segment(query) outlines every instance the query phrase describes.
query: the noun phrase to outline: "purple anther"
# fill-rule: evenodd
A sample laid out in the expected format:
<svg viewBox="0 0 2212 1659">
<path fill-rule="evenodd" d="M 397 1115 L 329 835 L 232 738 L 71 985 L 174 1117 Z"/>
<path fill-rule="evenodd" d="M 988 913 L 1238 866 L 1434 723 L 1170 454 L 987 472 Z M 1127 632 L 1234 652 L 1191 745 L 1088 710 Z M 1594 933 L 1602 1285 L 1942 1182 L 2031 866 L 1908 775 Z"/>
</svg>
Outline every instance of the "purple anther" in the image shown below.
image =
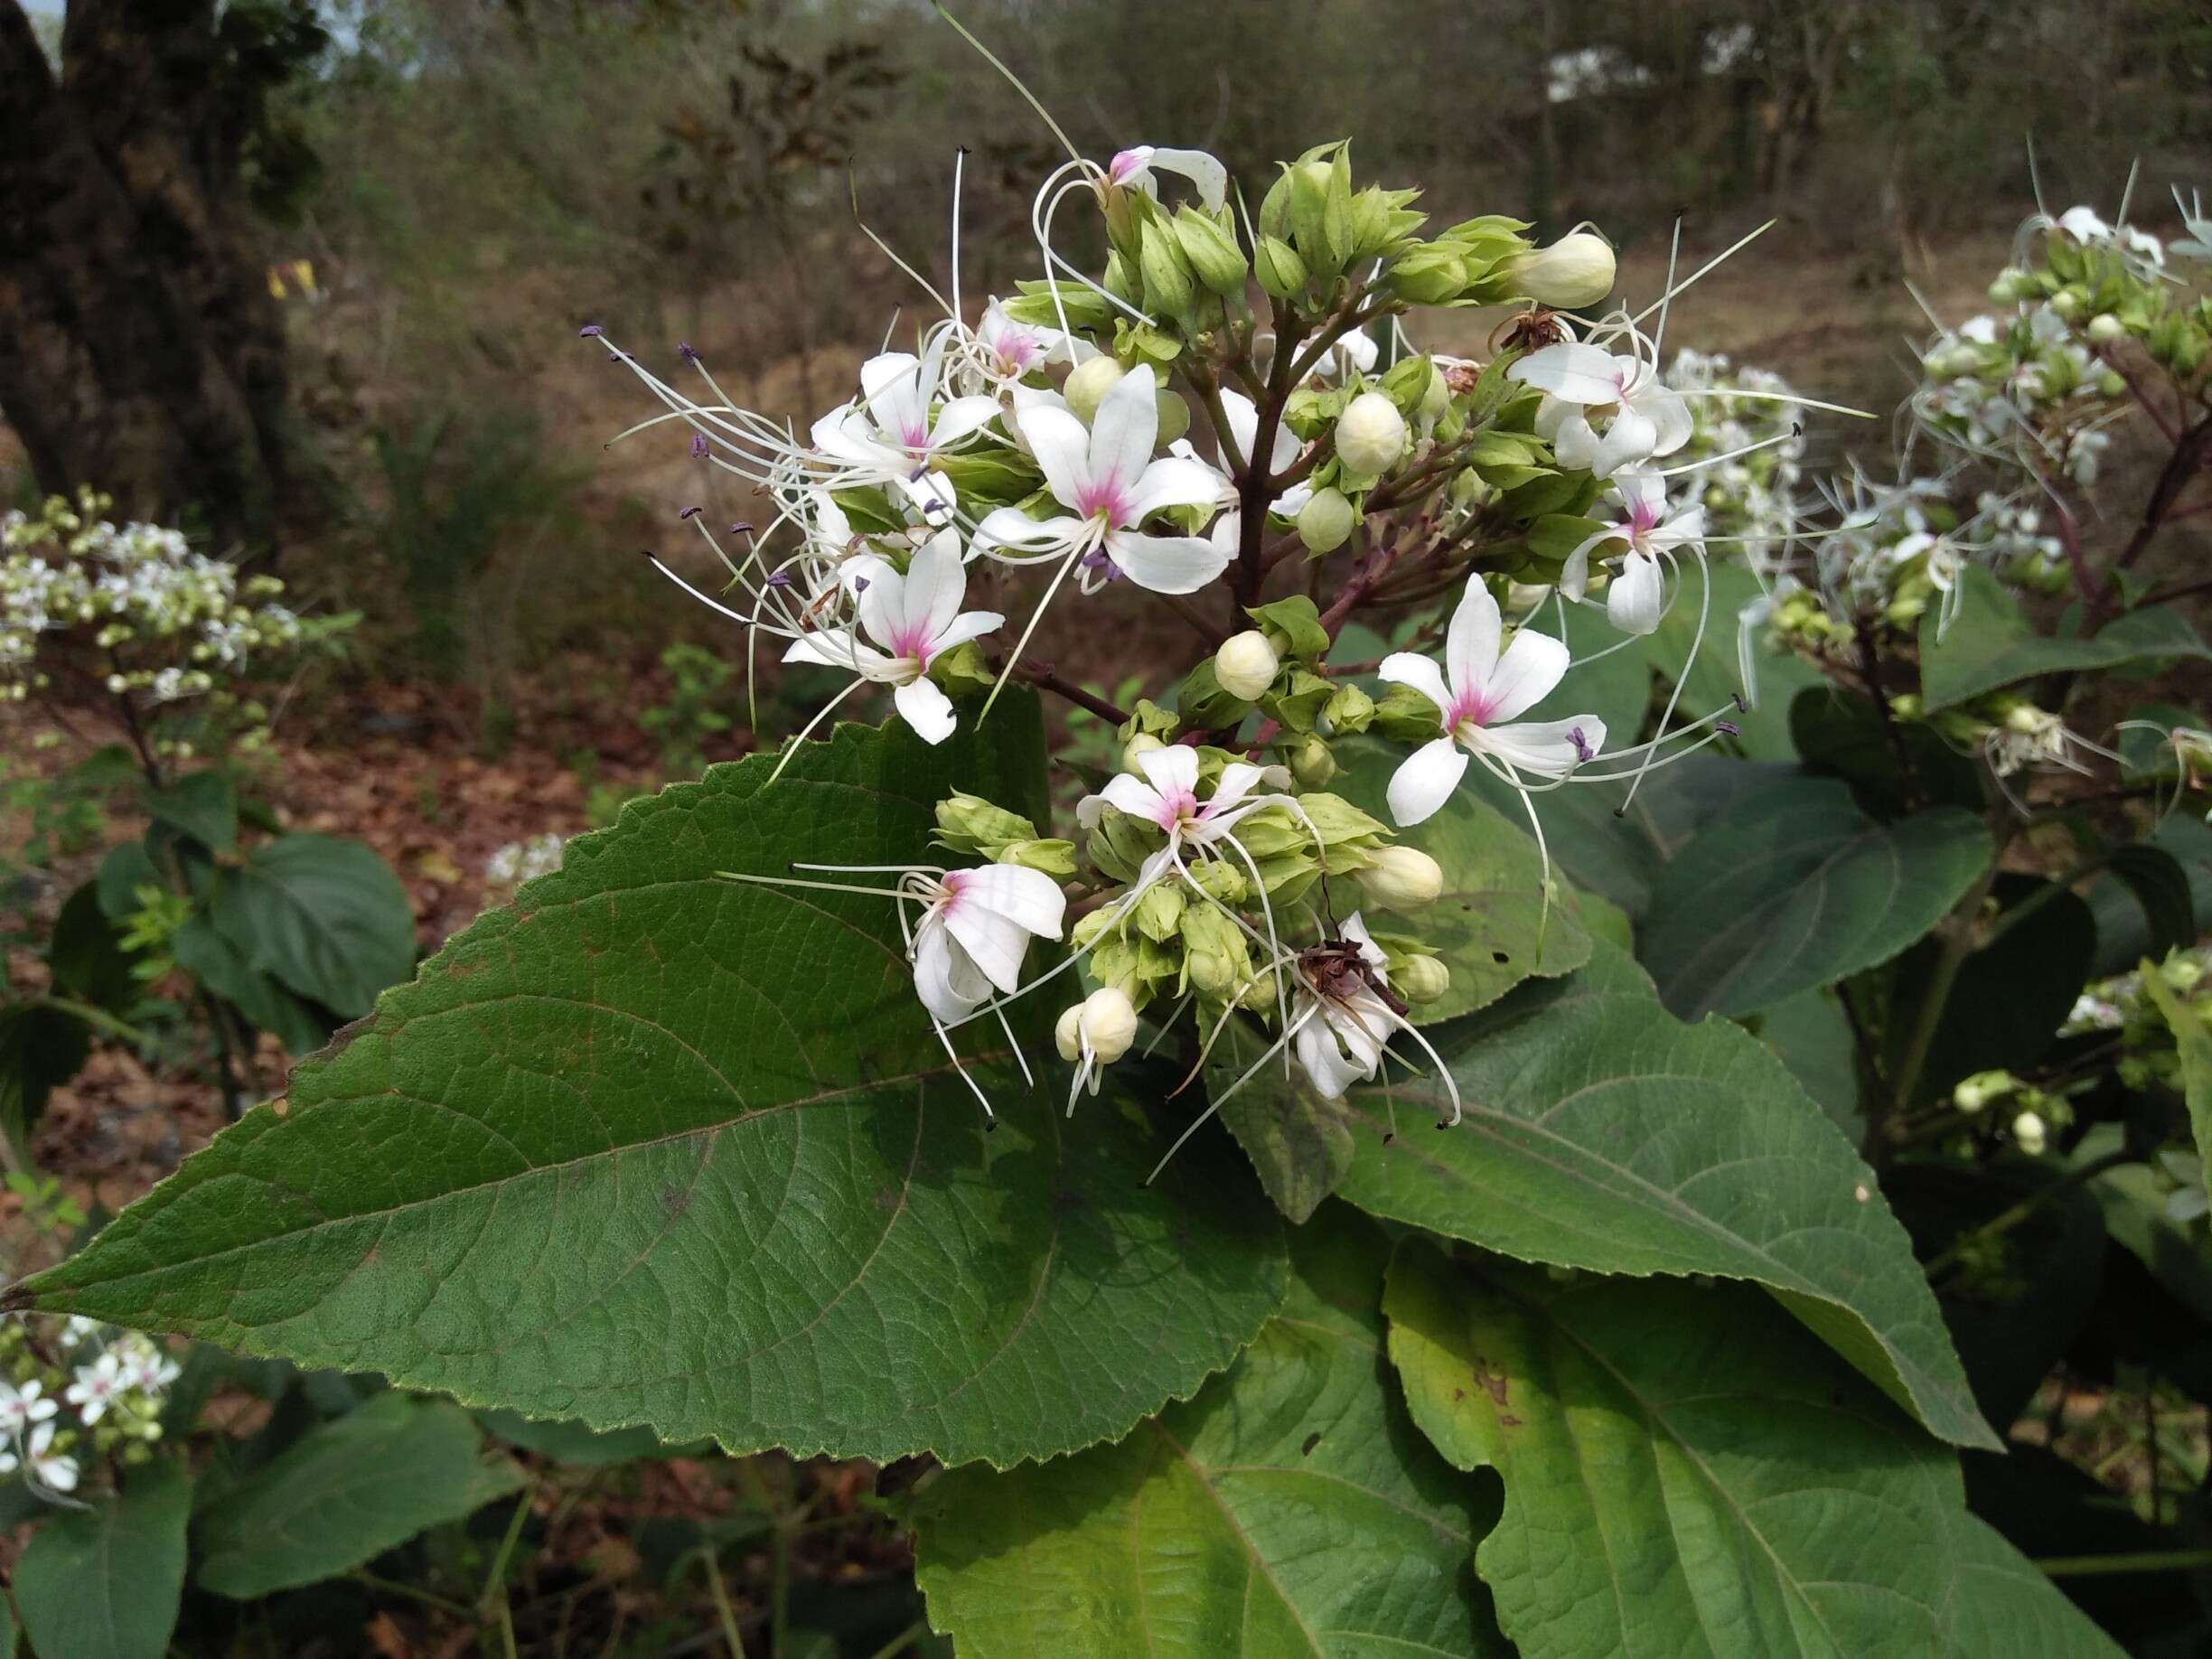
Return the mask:
<svg viewBox="0 0 2212 1659">
<path fill-rule="evenodd" d="M 1740 736 L 1740 727 L 1734 722 L 1724 720 L 1715 722 L 1716 730 L 1729 737 Z"/>
<path fill-rule="evenodd" d="M 869 586 L 869 579 L 865 577 L 856 577 L 852 586 L 856 594 L 864 593 Z"/>
<path fill-rule="evenodd" d="M 751 536 L 755 531 L 755 525 L 750 520 L 740 520 L 730 523 L 728 533 L 734 536 L 740 535 Z"/>
<path fill-rule="evenodd" d="M 601 325 L 595 323 L 588 323 L 579 329 L 578 338 L 598 338 L 603 336 L 605 331 Z"/>
<path fill-rule="evenodd" d="M 776 588 L 787 588 L 792 585 L 792 577 L 788 571 L 779 569 L 770 574 L 765 579 L 767 586 Z"/>
<path fill-rule="evenodd" d="M 690 441 L 690 454 L 693 458 L 706 458 L 709 453 L 709 444 L 705 433 L 694 433 Z"/>
<path fill-rule="evenodd" d="M 1596 752 L 1589 744 L 1583 729 L 1578 726 L 1569 730 L 1568 736 L 1574 749 L 1578 764 L 1587 763 L 1595 758 Z"/>
<path fill-rule="evenodd" d="M 680 342 L 676 348 L 679 358 L 688 363 L 698 364 L 700 361 L 700 353 L 688 342 Z"/>
<path fill-rule="evenodd" d="M 704 511 L 701 507 L 694 505 L 685 507 L 680 511 L 680 520 L 687 520 L 699 515 Z"/>
</svg>

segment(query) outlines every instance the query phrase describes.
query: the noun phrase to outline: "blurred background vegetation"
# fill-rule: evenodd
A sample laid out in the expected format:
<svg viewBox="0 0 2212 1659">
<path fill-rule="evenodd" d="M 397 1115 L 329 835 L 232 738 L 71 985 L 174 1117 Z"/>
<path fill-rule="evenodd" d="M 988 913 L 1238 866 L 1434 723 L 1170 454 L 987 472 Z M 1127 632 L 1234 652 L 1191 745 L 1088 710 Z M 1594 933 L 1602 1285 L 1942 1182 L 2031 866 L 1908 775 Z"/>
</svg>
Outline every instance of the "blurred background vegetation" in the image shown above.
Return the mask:
<svg viewBox="0 0 2212 1659">
<path fill-rule="evenodd" d="M 14 499 L 96 483 L 130 511 L 171 515 L 283 573 L 313 602 L 366 613 L 365 664 L 465 683 L 497 726 L 512 678 L 580 652 L 648 661 L 697 615 L 639 579 L 634 558 L 690 499 L 746 517 L 670 437 L 599 455 L 642 404 L 631 378 L 574 336 L 590 320 L 651 359 L 694 342 L 734 397 L 807 419 L 839 398 L 895 306 L 914 324 L 930 304 L 858 231 L 856 215 L 933 279 L 946 273 L 955 146 L 967 146 L 962 278 L 971 306 L 1035 270 L 1028 195 L 1060 154 L 1045 127 L 989 66 L 916 0 L 194 0 L 150 7 L 90 0 L 28 12 L 0 0 L 0 484 Z M 2162 223 L 2166 179 L 2212 180 L 2212 15 L 2199 0 L 966 0 L 959 11 L 1094 156 L 1139 140 L 1207 147 L 1261 189 L 1277 157 L 1350 133 L 1362 174 L 1425 185 L 1439 213 L 1518 212 L 1551 234 L 1590 218 L 1624 247 L 1629 285 L 1656 286 L 1671 220 L 1685 212 L 1684 254 L 1708 256 L 1770 215 L 1781 224 L 1697 300 L 1694 336 L 1832 395 L 1886 408 L 1904 384 L 1900 337 L 1918 331 L 1907 278 L 1956 315 L 1972 305 L 2031 198 L 2030 144 L 2050 205 L 2114 203 L 2132 161 L 2144 164 L 2137 216 Z"/>
</svg>

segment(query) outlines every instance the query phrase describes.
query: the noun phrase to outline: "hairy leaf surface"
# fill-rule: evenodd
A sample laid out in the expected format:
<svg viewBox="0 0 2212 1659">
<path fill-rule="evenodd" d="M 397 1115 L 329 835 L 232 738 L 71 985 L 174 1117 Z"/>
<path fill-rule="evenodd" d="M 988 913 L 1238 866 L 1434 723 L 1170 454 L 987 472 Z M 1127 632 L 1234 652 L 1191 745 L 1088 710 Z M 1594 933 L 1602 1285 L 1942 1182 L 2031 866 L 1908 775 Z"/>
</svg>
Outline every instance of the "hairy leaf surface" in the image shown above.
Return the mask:
<svg viewBox="0 0 2212 1659">
<path fill-rule="evenodd" d="M 859 864 L 928 860 L 933 802 L 956 785 L 1041 817 L 1041 720 L 1033 698 L 1007 698 L 987 729 L 930 750 L 904 732 L 847 727 L 802 753 L 771 788 L 769 757 L 725 767 L 629 809 L 614 830 L 570 843 L 566 866 L 463 933 L 339 1046 L 296 1071 L 290 1102 L 258 1108 L 31 1289 L 35 1303 L 314 1364 L 381 1371 L 397 1382 L 606 1429 L 643 1422 L 670 1444 L 711 1434 L 728 1447 L 1013 1462 L 1114 1437 L 1226 1364 L 1278 1305 L 1287 1272 L 1279 1224 L 1227 1148 L 1195 1148 L 1148 1189 L 1153 1141 L 1111 1098 L 1069 1121 L 1004 1063 L 995 1021 L 955 1034 L 1002 1111 L 993 1134 L 920 1010 L 887 899 L 727 883 L 716 871 L 785 872 L 793 860 Z"/>
</svg>

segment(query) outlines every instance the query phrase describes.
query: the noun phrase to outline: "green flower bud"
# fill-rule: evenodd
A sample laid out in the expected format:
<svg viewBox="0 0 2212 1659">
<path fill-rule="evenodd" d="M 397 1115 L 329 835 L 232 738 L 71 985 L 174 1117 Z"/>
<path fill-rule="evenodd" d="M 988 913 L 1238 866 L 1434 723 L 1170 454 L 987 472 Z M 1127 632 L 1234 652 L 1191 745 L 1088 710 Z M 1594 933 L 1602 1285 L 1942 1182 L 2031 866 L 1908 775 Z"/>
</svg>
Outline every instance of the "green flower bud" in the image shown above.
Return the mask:
<svg viewBox="0 0 2212 1659">
<path fill-rule="evenodd" d="M 1332 780 L 1338 768 L 1327 743 L 1317 736 L 1309 735 L 1291 751 L 1289 764 L 1293 775 L 1301 786 L 1312 789 L 1323 788 Z"/>
<path fill-rule="evenodd" d="M 2126 327 L 2117 315 L 2105 312 L 2094 316 L 2086 325 L 2085 333 L 2093 342 L 2103 345 L 2114 344 L 2125 338 L 2127 333 Z"/>
<path fill-rule="evenodd" d="M 1991 1070 L 1975 1073 L 1959 1081 L 1953 1092 L 1953 1104 L 1960 1111 L 1970 1115 L 1980 1112 L 1994 1101 L 2010 1094 L 2017 1085 L 2016 1079 L 2007 1070 Z"/>
<path fill-rule="evenodd" d="M 1406 451 L 1409 436 L 1406 420 L 1391 398 L 1379 391 L 1368 391 L 1354 398 L 1336 424 L 1336 451 L 1346 468 L 1364 476 L 1379 476 L 1389 470 Z"/>
<path fill-rule="evenodd" d="M 1247 702 L 1258 699 L 1274 682 L 1281 660 L 1263 632 L 1248 630 L 1231 636 L 1215 652 L 1214 661 L 1215 679 L 1226 692 Z"/>
<path fill-rule="evenodd" d="M 1337 689 L 1324 708 L 1321 717 L 1332 734 L 1353 735 L 1364 732 L 1373 718 L 1375 705 L 1369 694 L 1356 685 L 1345 685 Z"/>
<path fill-rule="evenodd" d="M 1212 897 L 1232 905 L 1243 904 L 1250 895 L 1251 885 L 1244 872 L 1230 860 L 1222 859 L 1199 865 L 1192 870 L 1193 878 L 1199 888 Z M 1195 914 L 1202 906 L 1191 906 L 1186 915 Z"/>
<path fill-rule="evenodd" d="M 1088 360 L 1071 372 L 1063 388 L 1063 395 L 1072 412 L 1087 424 L 1094 418 L 1102 398 L 1120 379 L 1127 370 L 1112 357 L 1101 354 Z"/>
<path fill-rule="evenodd" d="M 1143 225 L 1139 260 L 1148 309 L 1174 318 L 1188 311 L 1196 294 L 1196 277 L 1173 230 L 1156 220 Z"/>
<path fill-rule="evenodd" d="M 1612 290 L 1616 276 L 1615 253 L 1604 239 L 1588 230 L 1571 233 L 1546 248 L 1516 258 L 1509 267 L 1519 291 L 1543 306 L 1563 310 L 1581 310 L 1598 303 Z"/>
<path fill-rule="evenodd" d="M 1228 915 L 1211 905 L 1192 905 L 1185 914 L 1181 933 L 1186 974 L 1191 987 L 1208 998 L 1223 999 L 1240 992 L 1251 970 L 1248 948 L 1243 935 Z"/>
<path fill-rule="evenodd" d="M 1995 303 L 2001 305 L 2014 304 L 2033 291 L 2033 281 L 2028 273 L 2018 268 L 2007 267 L 1992 280 L 1988 288 L 1989 297 Z"/>
<path fill-rule="evenodd" d="M 1211 218 L 1186 203 L 1178 209 L 1172 225 L 1184 255 L 1201 283 L 1212 292 L 1226 296 L 1243 293 L 1249 266 L 1233 234 Z"/>
<path fill-rule="evenodd" d="M 996 855 L 995 862 L 1016 865 L 1059 878 L 1073 877 L 1076 869 L 1073 845 L 1070 840 L 1055 839 L 1036 839 L 1013 842 L 1002 848 Z"/>
<path fill-rule="evenodd" d="M 1140 732 L 1129 738 L 1122 750 L 1123 769 L 1132 773 L 1141 775 L 1141 769 L 1138 764 L 1139 757 L 1145 754 L 1154 752 L 1167 746 L 1162 739 L 1148 733 Z"/>
<path fill-rule="evenodd" d="M 1323 556 L 1341 547 L 1351 536 L 1357 517 L 1348 498 L 1332 486 L 1316 491 L 1300 511 L 1295 524 L 1301 541 L 1311 553 Z"/>
<path fill-rule="evenodd" d="M 2011 1131 L 2014 1141 L 2021 1151 L 2030 1156 L 2039 1156 L 2045 1150 L 2047 1143 L 2047 1127 L 2042 1117 L 2034 1111 L 2021 1111 L 2012 1121 Z"/>
<path fill-rule="evenodd" d="M 1158 426 L 1156 442 L 1163 445 L 1174 443 L 1188 432 L 1192 421 L 1188 406 L 1181 395 L 1164 388 L 1156 396 Z"/>
<path fill-rule="evenodd" d="M 1035 841 L 1036 832 L 1029 819 L 999 808 L 983 799 L 957 791 L 934 807 L 937 825 L 936 843 L 951 851 L 998 859 L 1007 846 Z"/>
<path fill-rule="evenodd" d="M 2084 295 L 2077 290 L 2070 287 L 2062 290 L 2051 298 L 2050 304 L 2054 313 L 2063 319 L 2071 322 L 2079 317 L 2085 306 Z"/>
<path fill-rule="evenodd" d="M 1401 960 L 1391 975 L 1391 985 L 1408 1003 L 1429 1003 L 1440 998 L 1448 990 L 1450 975 L 1445 963 L 1434 956 L 1418 955 Z"/>
<path fill-rule="evenodd" d="M 1181 886 L 1171 882 L 1161 882 L 1147 889 L 1133 909 L 1132 916 L 1139 932 L 1157 942 L 1164 942 L 1176 936 L 1186 903 Z"/>
<path fill-rule="evenodd" d="M 1286 300 L 1304 288 L 1309 276 L 1306 264 L 1290 244 L 1278 237 L 1263 235 L 1256 248 L 1253 261 L 1254 272 L 1262 290 L 1277 300 Z"/>
<path fill-rule="evenodd" d="M 1401 845 L 1389 845 L 1377 849 L 1370 865 L 1355 871 L 1354 875 L 1368 901 L 1381 908 L 1406 914 L 1434 903 L 1441 893 L 1443 883 L 1442 868 L 1433 858 L 1417 848 Z"/>
<path fill-rule="evenodd" d="M 2123 377 L 2115 370 L 2107 370 L 2100 376 L 2097 386 L 2098 393 L 2105 398 L 2116 398 L 2122 396 L 2126 389 L 2126 382 Z"/>
<path fill-rule="evenodd" d="M 1468 271 L 1465 260 L 1448 246 L 1432 243 L 1418 246 L 1393 262 L 1384 274 L 1384 282 L 1392 293 L 1415 304 L 1442 305 L 1456 298 L 1468 284 Z"/>
</svg>

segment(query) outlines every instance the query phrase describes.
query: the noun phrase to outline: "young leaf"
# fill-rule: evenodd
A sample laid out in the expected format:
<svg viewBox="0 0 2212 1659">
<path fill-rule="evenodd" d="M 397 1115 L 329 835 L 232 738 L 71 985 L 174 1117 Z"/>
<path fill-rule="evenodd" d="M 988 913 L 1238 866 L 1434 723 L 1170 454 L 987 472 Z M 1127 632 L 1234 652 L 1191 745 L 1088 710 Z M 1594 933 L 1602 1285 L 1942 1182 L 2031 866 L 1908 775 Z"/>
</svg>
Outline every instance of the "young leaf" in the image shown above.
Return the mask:
<svg viewBox="0 0 2212 1659">
<path fill-rule="evenodd" d="M 241 1478 L 198 1516 L 199 1564 L 194 1577 L 201 1588 L 240 1600 L 313 1583 L 351 1570 L 436 1523 L 458 1520 L 524 1483 L 511 1460 L 484 1457 L 482 1435 L 470 1415 L 455 1405 L 389 1392 L 304 1436 L 276 1457 Z"/>
<path fill-rule="evenodd" d="M 58 1659 L 162 1659 L 176 1621 L 186 1565 L 186 1532 L 191 1511 L 191 1478 L 178 1462 L 164 1458 L 130 1471 L 123 1489 L 82 1509 L 56 1510 L 33 1534 L 14 1570 L 15 1605 L 33 1652 Z"/>
<path fill-rule="evenodd" d="M 958 785 L 1041 819 L 1043 726 L 1034 697 L 1007 698 L 988 726 L 929 748 L 905 731 L 847 727 L 801 752 L 772 787 L 774 756 L 758 756 L 628 807 L 616 828 L 571 842 L 564 867 L 463 933 L 339 1046 L 295 1071 L 290 1101 L 254 1110 L 24 1298 L 313 1365 L 380 1370 L 397 1382 L 608 1430 L 643 1422 L 671 1444 L 711 1435 L 730 1448 L 1014 1463 L 1115 1436 L 1227 1364 L 1279 1303 L 1286 1274 L 1279 1226 L 1225 1148 L 1188 1148 L 1157 1186 L 1141 1185 L 1159 1146 L 1111 1098 L 1072 1120 L 1019 1083 L 994 1021 L 954 1034 L 1001 1112 L 993 1134 L 921 1011 L 890 901 L 722 881 L 726 869 L 783 875 L 795 859 L 854 865 L 929 859 L 934 803 Z"/>
<path fill-rule="evenodd" d="M 1477 1569 L 1495 1592 L 1499 1620 L 1524 1659 L 1588 1659 L 1598 1654 L 1844 1655 L 1880 1654 L 2104 1659 L 2119 1650 L 1966 1509 L 1954 1458 L 1920 1435 L 1815 1344 L 1743 1289 L 1583 1279 L 1563 1286 L 1504 1263 L 1469 1272 L 1414 1239 L 1392 1261 L 1388 1284 L 1389 1349 L 1416 1421 L 1455 1465 L 1495 1468 L 1504 1481 L 1504 1514 L 1476 1550 Z"/>
<path fill-rule="evenodd" d="M 389 866 L 365 844 L 310 833 L 289 834 L 256 848 L 242 866 L 221 872 L 209 906 L 215 927 L 258 970 L 267 972 L 299 997 L 324 1005 L 344 1018 L 366 1015 L 380 990 L 406 978 L 414 961 L 414 925 L 405 890 Z"/>
<path fill-rule="evenodd" d="M 1003 1474 L 970 1467 L 940 1477 L 919 1501 L 916 1567 L 933 1625 L 977 1659 L 1036 1654 L 1214 1658 L 1217 1655 L 1509 1655 L 1470 1568 L 1472 1544 L 1495 1518 L 1495 1486 L 1457 1477 L 1412 1429 L 1384 1359 L 1378 1300 L 1388 1246 L 1373 1225 L 1339 1208 L 1294 1236 L 1298 1272 L 1283 1309 L 1226 1374 L 1115 1445 Z"/>
<path fill-rule="evenodd" d="M 1590 973 L 1563 985 L 1530 985 L 1488 1014 L 1429 1032 L 1457 1078 L 1466 1119 L 1456 1129 L 1432 1127 L 1448 1109 L 1442 1088 L 1422 1073 L 1353 1091 L 1354 1158 L 1338 1191 L 1358 1207 L 1527 1261 L 1626 1274 L 1711 1275 L 1755 1281 L 1940 1437 L 1967 1446 L 1997 1444 L 1975 1409 L 1938 1310 L 1905 1234 L 1880 1200 L 1871 1174 L 1774 1056 L 1743 1030 L 1720 1021 L 1685 1027 L 1645 993 L 1625 988 L 1618 953 L 1600 945 Z"/>
<path fill-rule="evenodd" d="M 1883 825 L 1861 813 L 1842 782 L 1797 776 L 1760 790 L 1696 835 L 1670 862 L 1654 889 L 1642 955 L 1669 1007 L 1685 1018 L 1751 1013 L 1801 990 L 1829 983 L 1894 957 L 1933 926 L 1987 868 L 1994 849 L 1982 822 L 1957 809 L 1943 808 Z"/>
</svg>

